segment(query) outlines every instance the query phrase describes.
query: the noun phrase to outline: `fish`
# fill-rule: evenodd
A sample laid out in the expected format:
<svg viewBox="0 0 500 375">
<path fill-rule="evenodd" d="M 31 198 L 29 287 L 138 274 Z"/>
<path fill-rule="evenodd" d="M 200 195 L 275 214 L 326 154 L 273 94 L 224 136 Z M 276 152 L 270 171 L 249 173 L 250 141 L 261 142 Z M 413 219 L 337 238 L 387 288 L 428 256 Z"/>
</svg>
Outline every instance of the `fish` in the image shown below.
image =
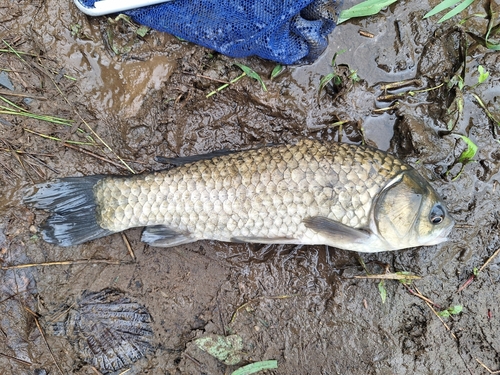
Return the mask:
<svg viewBox="0 0 500 375">
<path fill-rule="evenodd" d="M 390 154 L 368 146 L 309 139 L 303 139 L 291 144 L 272 145 L 239 151 L 221 151 L 209 154 L 167 159 L 174 166 L 160 171 L 130 176 L 99 175 L 62 178 L 33 185 L 24 196 L 24 203 L 34 208 L 49 211 L 50 215 L 40 228 L 42 237 L 46 242 L 62 246 L 73 246 L 136 227 L 144 227 L 141 240 L 152 246 L 171 247 L 205 239 L 232 242 L 275 244 L 324 245 L 342 249 L 370 253 L 433 245 L 445 242 L 454 225 L 454 221 L 442 199 L 428 182 L 412 167 Z"/>
</svg>

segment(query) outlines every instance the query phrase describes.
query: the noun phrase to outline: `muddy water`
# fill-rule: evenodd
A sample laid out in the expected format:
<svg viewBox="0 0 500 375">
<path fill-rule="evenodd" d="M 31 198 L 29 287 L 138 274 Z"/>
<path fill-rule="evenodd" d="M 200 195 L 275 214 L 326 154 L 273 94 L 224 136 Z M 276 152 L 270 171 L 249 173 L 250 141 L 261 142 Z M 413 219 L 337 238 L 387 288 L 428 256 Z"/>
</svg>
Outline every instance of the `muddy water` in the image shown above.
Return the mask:
<svg viewBox="0 0 500 375">
<path fill-rule="evenodd" d="M 395 110 L 378 112 L 395 101 L 380 101 L 384 83 L 416 78 L 420 83 L 388 91 L 394 93 L 435 87 L 458 71 L 461 59 L 458 51 L 463 35 L 448 24 L 438 27 L 434 20 L 420 19 L 431 6 L 425 2 L 402 2 L 373 17 L 339 26 L 332 35 L 329 48 L 315 64 L 289 68 L 273 82 L 268 77 L 275 64 L 254 58 L 238 60 L 263 76 L 268 92 L 247 77 L 208 99 L 205 95 L 241 73 L 231 59 L 155 31 L 138 38 L 130 26 L 110 23 L 106 18 L 87 19 L 69 2 L 46 1 L 42 3 L 18 2 L 0 7 L 0 37 L 18 50 L 40 54 L 41 59 L 25 56 L 26 64 L 12 54 L 0 52 L 0 63 L 17 92 L 27 93 L 33 98 L 9 97 L 30 111 L 74 119 L 83 131 L 94 137 L 83 123 L 84 119 L 114 152 L 100 146 L 79 146 L 117 163 L 113 164 L 25 131 L 32 130 L 67 140 L 86 140 L 73 129 L 22 117 L 0 115 L 1 253 L 2 265 L 95 259 L 100 262 L 64 264 L 16 270 L 1 270 L 0 368 L 11 374 L 57 373 L 55 361 L 64 373 L 95 374 L 70 336 L 41 335 L 36 322 L 49 331 L 51 316 L 65 306 L 76 306 L 84 290 L 94 292 L 113 287 L 147 308 L 151 315 L 155 349 L 130 367 L 130 373 L 173 374 L 224 374 L 233 370 L 195 347 L 193 340 L 206 334 L 241 335 L 244 343 L 244 362 L 278 359 L 277 374 L 442 374 L 486 374 L 476 358 L 494 370 L 499 369 L 499 258 L 495 258 L 462 293 L 457 288 L 500 247 L 498 205 L 499 161 L 498 131 L 472 94 L 478 95 L 496 118 L 500 117 L 500 55 L 475 46 L 468 53 L 462 114 L 456 118 L 446 113 L 458 93 L 445 87 L 403 98 Z M 437 304 L 436 311 L 460 304 L 464 312 L 445 320 L 450 332 L 425 303 L 397 281 L 385 280 L 386 301 L 382 303 L 377 280 L 353 278 L 365 274 L 355 253 L 322 247 L 239 245 L 206 241 L 167 250 L 147 247 L 139 241 L 140 229 L 126 232 L 133 254 L 132 258 L 120 234 L 68 249 L 49 246 L 39 239 L 35 229 L 45 216 L 22 207 L 20 189 L 36 181 L 62 176 L 98 173 L 127 173 L 114 153 L 124 158 L 136 172 L 163 168 L 153 160 L 156 155 L 186 156 L 224 148 L 235 149 L 261 144 L 293 141 L 303 136 L 370 144 L 393 152 L 417 168 L 445 198 L 458 224 L 449 242 L 440 246 L 361 256 L 371 273 L 409 271 L 424 277 L 415 283 L 419 291 Z M 345 85 L 339 90 L 328 87 L 318 96 L 319 79 L 332 71 L 331 60 L 342 49 L 336 60 Z M 467 135 L 478 147 L 478 154 L 455 181 L 462 165 L 454 163 L 466 146 L 453 134 Z M 489 80 L 474 88 L 479 64 L 490 72 Z M 474 22 L 474 33 L 483 34 L 485 23 Z M 6 152 L 5 147 L 28 152 L 31 156 Z M 476 3 L 469 13 L 483 12 L 482 4 Z M 348 77 L 355 70 L 361 81 L 353 83 Z M 371 39 L 358 34 L 359 29 L 375 34 Z M 67 100 L 54 88 L 56 82 Z"/>
</svg>

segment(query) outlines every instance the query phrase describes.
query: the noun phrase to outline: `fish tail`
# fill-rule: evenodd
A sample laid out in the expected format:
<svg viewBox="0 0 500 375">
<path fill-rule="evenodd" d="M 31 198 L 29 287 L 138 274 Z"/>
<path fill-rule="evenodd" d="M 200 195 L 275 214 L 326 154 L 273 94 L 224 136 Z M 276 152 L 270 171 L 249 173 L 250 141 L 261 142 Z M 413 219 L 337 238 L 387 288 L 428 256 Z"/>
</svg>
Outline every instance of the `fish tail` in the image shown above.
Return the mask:
<svg viewBox="0 0 500 375">
<path fill-rule="evenodd" d="M 96 210 L 97 206 L 93 190 L 95 184 L 107 176 L 101 175 L 82 177 L 70 177 L 35 185 L 28 191 L 23 200 L 27 204 L 33 207 L 46 210 L 52 213 L 40 228 L 43 239 L 47 242 L 63 246 L 70 246 L 79 244 L 114 233 L 101 227 L 97 221 Z"/>
</svg>

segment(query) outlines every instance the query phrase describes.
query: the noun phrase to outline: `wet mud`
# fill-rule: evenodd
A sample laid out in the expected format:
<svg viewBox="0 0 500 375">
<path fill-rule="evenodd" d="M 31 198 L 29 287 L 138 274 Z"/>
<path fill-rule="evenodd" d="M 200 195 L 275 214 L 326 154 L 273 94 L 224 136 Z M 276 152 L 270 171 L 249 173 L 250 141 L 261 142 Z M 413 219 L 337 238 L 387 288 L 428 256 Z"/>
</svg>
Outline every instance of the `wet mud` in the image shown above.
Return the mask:
<svg viewBox="0 0 500 375">
<path fill-rule="evenodd" d="M 247 76 L 207 98 L 208 94 L 242 74 L 232 59 L 153 30 L 141 38 L 133 25 L 104 17 L 86 18 L 69 2 L 45 1 L 0 3 L 0 95 L 26 112 L 73 120 L 65 126 L 25 116 L 0 113 L 0 366 L 4 374 L 108 373 L 149 374 L 226 374 L 250 362 L 276 359 L 279 367 L 268 374 L 483 374 L 500 369 L 499 255 L 481 268 L 500 246 L 499 185 L 500 171 L 499 129 L 481 106 L 478 97 L 496 120 L 500 118 L 500 54 L 475 43 L 466 32 L 484 36 L 488 21 L 473 18 L 461 27 L 454 26 L 458 21 L 436 24 L 437 18 L 421 19 L 436 2 L 398 2 L 376 16 L 339 25 L 331 35 L 328 49 L 315 64 L 288 68 L 273 81 L 268 77 L 276 64 L 255 58 L 236 60 L 261 74 L 268 91 Z M 203 241 L 170 249 L 151 248 L 140 242 L 139 228 L 67 249 L 43 243 L 36 228 L 47 215 L 22 206 L 23 188 L 52 178 L 103 173 L 122 174 L 162 169 L 155 156 L 187 156 L 222 149 L 241 149 L 263 144 L 291 142 L 304 137 L 370 144 L 399 156 L 426 177 L 443 197 L 457 223 L 448 242 L 437 246 L 374 254 L 359 254 L 321 246 L 234 244 Z M 132 355 L 119 366 L 100 366 L 80 343 L 82 334 L 90 325 L 89 302 L 103 290 L 118 293 L 97 310 L 100 319 L 113 310 L 123 326 L 133 321 L 142 357 Z M 240 336 L 243 344 L 238 365 L 225 365 L 197 346 L 196 339 L 209 335 Z M 405 271 L 422 277 L 408 285 L 396 280 L 384 280 L 385 302 L 381 296 L 380 279 L 367 279 L 362 263 L 370 274 Z M 460 135 L 470 138 L 478 147 L 473 163 L 458 162 L 467 147 Z M 341 82 L 319 91 L 320 78 L 336 71 Z M 465 60 L 464 89 L 445 84 L 462 70 Z M 434 313 L 459 304 L 461 313 L 441 318 Z M 484 13 L 488 1 L 476 1 L 467 14 Z M 479 64 L 491 74 L 485 82 L 478 84 Z M 111 353 L 118 346 L 116 334 L 106 344 Z M 149 315 L 136 320 L 129 309 Z M 482 269 L 470 284 L 460 291 L 476 270 Z M 336 68 L 330 65 L 335 53 L 345 49 L 336 57 Z M 373 34 L 372 38 L 361 35 L 359 29 Z M 387 86 L 407 79 L 410 83 Z M 25 264 L 38 264 L 24 268 L 13 267 Z"/>
</svg>

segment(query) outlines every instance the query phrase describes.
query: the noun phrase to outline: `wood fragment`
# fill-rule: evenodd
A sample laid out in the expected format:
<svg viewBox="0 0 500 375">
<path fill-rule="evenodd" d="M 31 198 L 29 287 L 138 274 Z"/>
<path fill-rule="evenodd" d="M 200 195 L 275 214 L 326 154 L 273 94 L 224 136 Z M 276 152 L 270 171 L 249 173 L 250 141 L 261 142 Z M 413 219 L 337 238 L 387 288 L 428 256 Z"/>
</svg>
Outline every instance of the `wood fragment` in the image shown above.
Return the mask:
<svg viewBox="0 0 500 375">
<path fill-rule="evenodd" d="M 128 253 L 129 253 L 131 257 L 134 262 L 136 261 L 136 257 L 134 252 L 132 248 L 128 239 L 124 233 L 122 231 L 121 235 L 126 247 L 127 247 Z"/>
<path fill-rule="evenodd" d="M 370 38 L 374 38 L 374 34 L 367 31 L 361 30 L 359 30 L 358 33 L 362 36 Z"/>
<path fill-rule="evenodd" d="M 397 89 L 409 86 L 415 86 L 419 87 L 423 84 L 422 83 L 420 79 L 408 79 L 410 80 L 405 80 L 401 81 L 388 83 L 384 84 L 381 85 L 381 89 L 384 90 Z"/>
</svg>

